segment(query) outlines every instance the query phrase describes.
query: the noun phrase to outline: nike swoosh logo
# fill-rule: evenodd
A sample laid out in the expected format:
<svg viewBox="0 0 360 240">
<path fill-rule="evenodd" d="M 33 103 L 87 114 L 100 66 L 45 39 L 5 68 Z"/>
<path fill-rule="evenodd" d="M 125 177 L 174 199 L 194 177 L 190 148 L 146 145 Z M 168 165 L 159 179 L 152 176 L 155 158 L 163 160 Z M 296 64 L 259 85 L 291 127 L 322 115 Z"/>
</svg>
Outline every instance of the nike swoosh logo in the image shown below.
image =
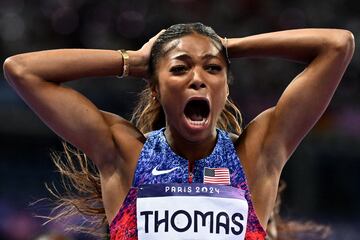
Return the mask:
<svg viewBox="0 0 360 240">
<path fill-rule="evenodd" d="M 152 171 L 152 175 L 156 176 L 164 174 L 167 174 L 179 168 L 180 167 L 175 167 L 171 169 L 165 170 L 157 170 L 157 169 L 159 165 L 157 165 Z"/>
</svg>

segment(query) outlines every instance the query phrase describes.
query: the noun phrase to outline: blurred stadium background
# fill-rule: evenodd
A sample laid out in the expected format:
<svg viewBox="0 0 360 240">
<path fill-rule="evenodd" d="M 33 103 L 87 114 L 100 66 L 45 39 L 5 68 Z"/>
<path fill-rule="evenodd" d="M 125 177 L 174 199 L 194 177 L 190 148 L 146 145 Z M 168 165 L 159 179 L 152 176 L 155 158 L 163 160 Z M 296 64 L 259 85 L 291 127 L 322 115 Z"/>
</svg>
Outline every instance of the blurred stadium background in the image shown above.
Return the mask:
<svg viewBox="0 0 360 240">
<path fill-rule="evenodd" d="M 138 0 L 106 0 L 102 1 L 88 0 L 0 0 L 0 61 L 4 61 L 8 56 L 23 52 L 57 48 L 136 49 L 160 30 L 174 23 L 199 21 L 211 26 L 222 36 L 237 37 L 278 30 L 308 27 L 345 28 L 351 30 L 358 42 L 360 27 L 359 9 L 355 0 L 326 0 L 312 1 L 298 0 L 288 1 L 240 0 L 219 1 L 189 0 L 152 1 Z M 300 220 L 311 220 L 330 225 L 334 232 L 332 239 L 359 239 L 360 233 L 360 98 L 359 90 L 360 59 L 357 51 L 326 113 L 293 155 L 283 172 L 283 180 L 288 184 L 283 196 L 282 214 L 288 218 Z M 28 203 L 50 195 L 45 190 L 44 183 L 58 182 L 58 176 L 50 160 L 50 151 L 61 150 L 61 140 L 38 119 L 7 84 L 1 71 L 0 95 L 0 239 L 13 240 L 38 239 L 65 239 L 55 235 L 44 237 L 50 233 L 62 233 L 63 224 L 51 224 L 41 227 L 41 221 L 32 215 L 47 212 L 46 208 L 36 209 Z M 304 67 L 300 64 L 274 59 L 242 59 L 233 61 L 232 68 L 235 80 L 231 87 L 231 96 L 238 104 L 247 122 L 261 111 L 275 104 L 283 89 Z M 114 77 L 99 79 L 84 79 L 69 84 L 90 98 L 99 108 L 119 114 L 128 118 L 136 100 L 136 94 L 144 85 L 144 81 L 131 78 L 121 80 Z M 90 239 L 86 236 L 67 234 L 67 239 Z"/>
</svg>

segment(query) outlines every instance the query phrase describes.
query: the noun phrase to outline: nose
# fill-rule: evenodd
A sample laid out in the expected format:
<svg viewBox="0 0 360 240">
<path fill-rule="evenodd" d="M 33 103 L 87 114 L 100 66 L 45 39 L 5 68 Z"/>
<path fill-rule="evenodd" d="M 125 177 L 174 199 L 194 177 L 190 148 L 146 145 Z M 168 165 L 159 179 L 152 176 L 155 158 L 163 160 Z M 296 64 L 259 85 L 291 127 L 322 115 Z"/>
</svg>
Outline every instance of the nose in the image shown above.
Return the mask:
<svg viewBox="0 0 360 240">
<path fill-rule="evenodd" d="M 202 88 L 206 88 L 206 83 L 205 85 L 204 79 L 201 72 L 201 69 L 197 70 L 198 69 L 194 69 L 192 79 L 190 83 L 190 88 L 196 90 L 198 90 Z"/>
</svg>

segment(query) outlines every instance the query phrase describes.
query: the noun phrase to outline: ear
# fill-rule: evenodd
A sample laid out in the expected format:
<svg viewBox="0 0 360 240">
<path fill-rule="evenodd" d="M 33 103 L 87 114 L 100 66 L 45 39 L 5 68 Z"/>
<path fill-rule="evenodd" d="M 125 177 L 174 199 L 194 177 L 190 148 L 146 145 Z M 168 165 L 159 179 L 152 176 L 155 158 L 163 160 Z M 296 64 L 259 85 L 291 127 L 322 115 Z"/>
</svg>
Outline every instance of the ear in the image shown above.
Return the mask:
<svg viewBox="0 0 360 240">
<path fill-rule="evenodd" d="M 151 92 L 152 97 L 158 99 L 160 95 L 159 94 L 158 86 L 155 86 L 151 87 L 151 91 L 152 93 Z"/>
<path fill-rule="evenodd" d="M 226 86 L 227 96 L 226 97 L 230 96 L 229 95 L 229 85 L 227 83 Z"/>
</svg>

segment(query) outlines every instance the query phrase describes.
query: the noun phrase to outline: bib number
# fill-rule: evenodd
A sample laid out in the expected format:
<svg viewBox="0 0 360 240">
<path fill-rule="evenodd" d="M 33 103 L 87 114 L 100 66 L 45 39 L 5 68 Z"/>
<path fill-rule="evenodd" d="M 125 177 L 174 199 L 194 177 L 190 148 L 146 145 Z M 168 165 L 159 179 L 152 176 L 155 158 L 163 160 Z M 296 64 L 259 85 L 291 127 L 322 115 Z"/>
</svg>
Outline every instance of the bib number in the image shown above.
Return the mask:
<svg viewBox="0 0 360 240">
<path fill-rule="evenodd" d="M 137 202 L 137 219 L 138 237 L 142 240 L 167 239 L 191 240 L 200 239 L 217 240 L 244 239 L 246 230 L 248 211 L 248 204 L 244 196 L 244 191 L 234 187 L 209 184 L 154 184 L 152 185 L 143 185 L 139 187 Z"/>
</svg>

